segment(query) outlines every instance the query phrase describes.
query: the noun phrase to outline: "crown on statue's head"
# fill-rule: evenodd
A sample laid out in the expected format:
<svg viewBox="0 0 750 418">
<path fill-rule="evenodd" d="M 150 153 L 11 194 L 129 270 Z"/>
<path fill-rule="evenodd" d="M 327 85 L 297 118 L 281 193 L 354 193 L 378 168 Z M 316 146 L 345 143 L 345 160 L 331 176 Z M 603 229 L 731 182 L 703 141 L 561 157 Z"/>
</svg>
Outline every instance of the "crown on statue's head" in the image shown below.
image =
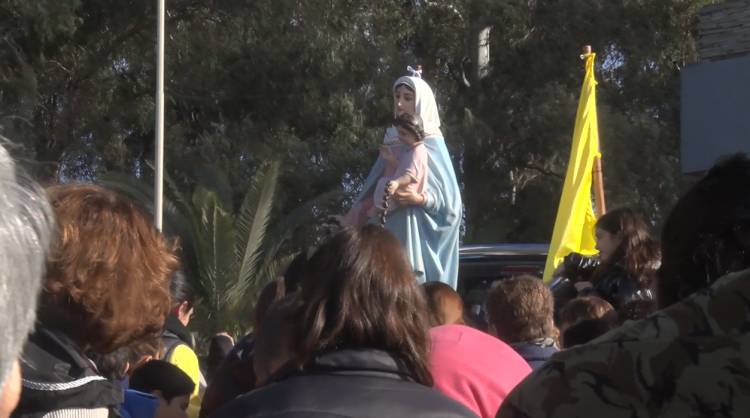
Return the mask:
<svg viewBox="0 0 750 418">
<path fill-rule="evenodd" d="M 407 66 L 407 70 L 410 74 L 412 77 L 421 78 L 422 78 L 422 66 L 420 65 L 416 65 L 416 68 L 415 68 L 411 66 Z"/>
</svg>

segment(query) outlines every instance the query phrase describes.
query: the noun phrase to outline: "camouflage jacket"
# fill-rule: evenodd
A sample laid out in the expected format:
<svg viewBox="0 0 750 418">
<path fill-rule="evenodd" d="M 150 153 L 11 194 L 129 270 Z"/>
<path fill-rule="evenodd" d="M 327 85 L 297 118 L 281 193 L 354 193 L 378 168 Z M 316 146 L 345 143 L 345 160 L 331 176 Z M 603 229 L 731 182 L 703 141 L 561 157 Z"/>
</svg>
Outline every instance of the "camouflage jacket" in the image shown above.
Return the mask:
<svg viewBox="0 0 750 418">
<path fill-rule="evenodd" d="M 496 417 L 605 417 L 609 418 L 676 417 L 714 416 L 719 417 L 750 417 L 750 269 L 722 277 L 710 287 L 643 320 L 629 323 L 585 345 L 560 352 L 541 368 L 529 375 L 506 399 Z"/>
</svg>

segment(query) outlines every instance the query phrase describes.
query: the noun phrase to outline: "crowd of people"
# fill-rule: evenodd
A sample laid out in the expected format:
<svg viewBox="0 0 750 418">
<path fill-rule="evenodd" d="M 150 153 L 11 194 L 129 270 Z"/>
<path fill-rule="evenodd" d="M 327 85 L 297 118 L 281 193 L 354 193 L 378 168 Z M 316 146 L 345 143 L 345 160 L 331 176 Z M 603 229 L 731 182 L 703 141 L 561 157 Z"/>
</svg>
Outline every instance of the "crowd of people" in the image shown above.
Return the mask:
<svg viewBox="0 0 750 418">
<path fill-rule="evenodd" d="M 225 333 L 212 337 L 206 367 L 201 367 L 189 327 L 197 297 L 180 268 L 175 244 L 156 230 L 145 213 L 125 197 L 96 185 L 67 184 L 42 190 L 16 169 L 7 152 L 0 146 L 0 204 L 4 206 L 0 220 L 2 325 L 7 331 L 0 355 L 0 415 L 20 417 L 295 417 L 299 416 L 394 417 L 742 416 L 750 412 L 750 327 L 750 177 L 750 159 L 740 154 L 718 164 L 682 197 L 668 218 L 658 246 L 640 216 L 628 209 L 612 211 L 597 223 L 601 257 L 592 260 L 573 254 L 557 272 L 567 276 L 572 287 L 558 295 L 537 277 L 523 276 L 498 280 L 486 295 L 487 333 L 475 328 L 465 313 L 461 296 L 451 286 L 435 281 L 419 285 L 399 239 L 378 224 L 343 228 L 316 249 L 299 254 L 282 277 L 264 287 L 256 307 L 253 332 L 236 341 Z"/>
<path fill-rule="evenodd" d="M 7 334 L 0 347 L 0 417 L 126 417 L 130 418 L 211 417 L 558 417 L 745 416 L 750 414 L 750 228 L 750 159 L 740 154 L 719 162 L 679 200 L 664 224 L 660 242 L 653 238 L 644 219 L 630 208 L 614 209 L 596 223 L 598 257 L 570 254 L 559 267 L 552 287 L 533 275 L 497 279 L 484 300 L 487 328 L 476 326 L 457 290 L 457 227 L 461 218 L 460 196 L 444 142 L 432 91 L 419 77 L 403 77 L 394 84 L 397 135 L 411 147 L 409 164 L 395 165 L 384 150 L 366 183 L 387 187 L 385 198 L 367 186 L 339 230 L 316 248 L 299 253 L 278 279 L 266 285 L 257 297 L 251 334 L 233 336 L 223 333 L 212 336 L 204 359 L 189 328 L 198 298 L 180 264 L 177 242 L 159 233 L 143 210 L 124 196 L 97 185 L 67 184 L 42 189 L 19 170 L 0 144 L 0 321 Z M 382 213 L 389 194 L 401 208 L 388 217 Z M 365 221 L 378 215 L 381 222 Z"/>
</svg>

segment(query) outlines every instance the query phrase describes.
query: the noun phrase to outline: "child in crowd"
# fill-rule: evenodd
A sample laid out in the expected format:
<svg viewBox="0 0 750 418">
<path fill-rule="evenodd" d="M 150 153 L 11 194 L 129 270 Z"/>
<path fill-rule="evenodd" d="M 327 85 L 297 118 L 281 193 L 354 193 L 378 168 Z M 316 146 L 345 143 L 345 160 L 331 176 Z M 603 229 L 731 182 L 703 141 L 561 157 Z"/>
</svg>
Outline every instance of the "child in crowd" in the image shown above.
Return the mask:
<svg viewBox="0 0 750 418">
<path fill-rule="evenodd" d="M 154 418 L 186 418 L 189 400 L 195 385 L 188 375 L 176 366 L 168 362 L 160 360 L 152 360 L 135 370 L 132 374 L 130 380 L 130 388 L 126 393 L 126 406 L 130 397 L 149 394 L 157 398 L 158 404 Z"/>
<path fill-rule="evenodd" d="M 559 332 L 554 323 L 553 317 L 554 303 L 552 293 L 540 278 L 526 275 L 516 277 L 499 281 L 489 292 L 486 303 L 491 333 L 509 345 L 522 357 L 527 361 L 532 369 L 538 369 L 558 350 L 557 343 Z"/>
<path fill-rule="evenodd" d="M 466 322 L 464 318 L 464 307 L 462 298 L 455 290 L 445 283 L 435 281 L 423 283 L 421 287 L 425 294 L 429 309 L 429 319 L 431 328 L 443 325 L 456 324 L 464 325 Z"/>
<path fill-rule="evenodd" d="M 575 298 L 564 305 L 560 312 L 558 327 L 562 334 L 570 327 L 581 321 L 597 319 L 605 319 L 612 324 L 616 321 L 617 315 L 612 305 L 605 300 L 596 296 L 584 296 Z"/>
</svg>

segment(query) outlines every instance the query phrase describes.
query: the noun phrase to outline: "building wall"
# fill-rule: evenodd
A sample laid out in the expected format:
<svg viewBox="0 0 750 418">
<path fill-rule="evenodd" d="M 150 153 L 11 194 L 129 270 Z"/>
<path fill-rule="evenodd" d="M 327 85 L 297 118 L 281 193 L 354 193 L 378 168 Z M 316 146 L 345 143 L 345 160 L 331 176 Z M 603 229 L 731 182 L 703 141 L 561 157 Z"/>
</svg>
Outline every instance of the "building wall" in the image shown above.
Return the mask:
<svg viewBox="0 0 750 418">
<path fill-rule="evenodd" d="M 698 36 L 698 51 L 701 61 L 714 61 L 742 55 L 750 53 L 750 0 L 735 0 L 704 7 L 699 13 Z"/>
<path fill-rule="evenodd" d="M 750 56 L 703 63 L 688 66 L 682 70 L 681 82 L 681 160 L 683 172 L 688 173 L 706 170 L 721 156 L 738 152 L 750 152 Z"/>
<path fill-rule="evenodd" d="M 683 173 L 699 173 L 708 169 L 722 156 L 739 152 L 750 153 L 750 0 L 736 0 L 704 7 L 699 14 L 698 36 L 698 49 L 700 63 L 684 67 L 681 74 L 681 164 Z"/>
</svg>

